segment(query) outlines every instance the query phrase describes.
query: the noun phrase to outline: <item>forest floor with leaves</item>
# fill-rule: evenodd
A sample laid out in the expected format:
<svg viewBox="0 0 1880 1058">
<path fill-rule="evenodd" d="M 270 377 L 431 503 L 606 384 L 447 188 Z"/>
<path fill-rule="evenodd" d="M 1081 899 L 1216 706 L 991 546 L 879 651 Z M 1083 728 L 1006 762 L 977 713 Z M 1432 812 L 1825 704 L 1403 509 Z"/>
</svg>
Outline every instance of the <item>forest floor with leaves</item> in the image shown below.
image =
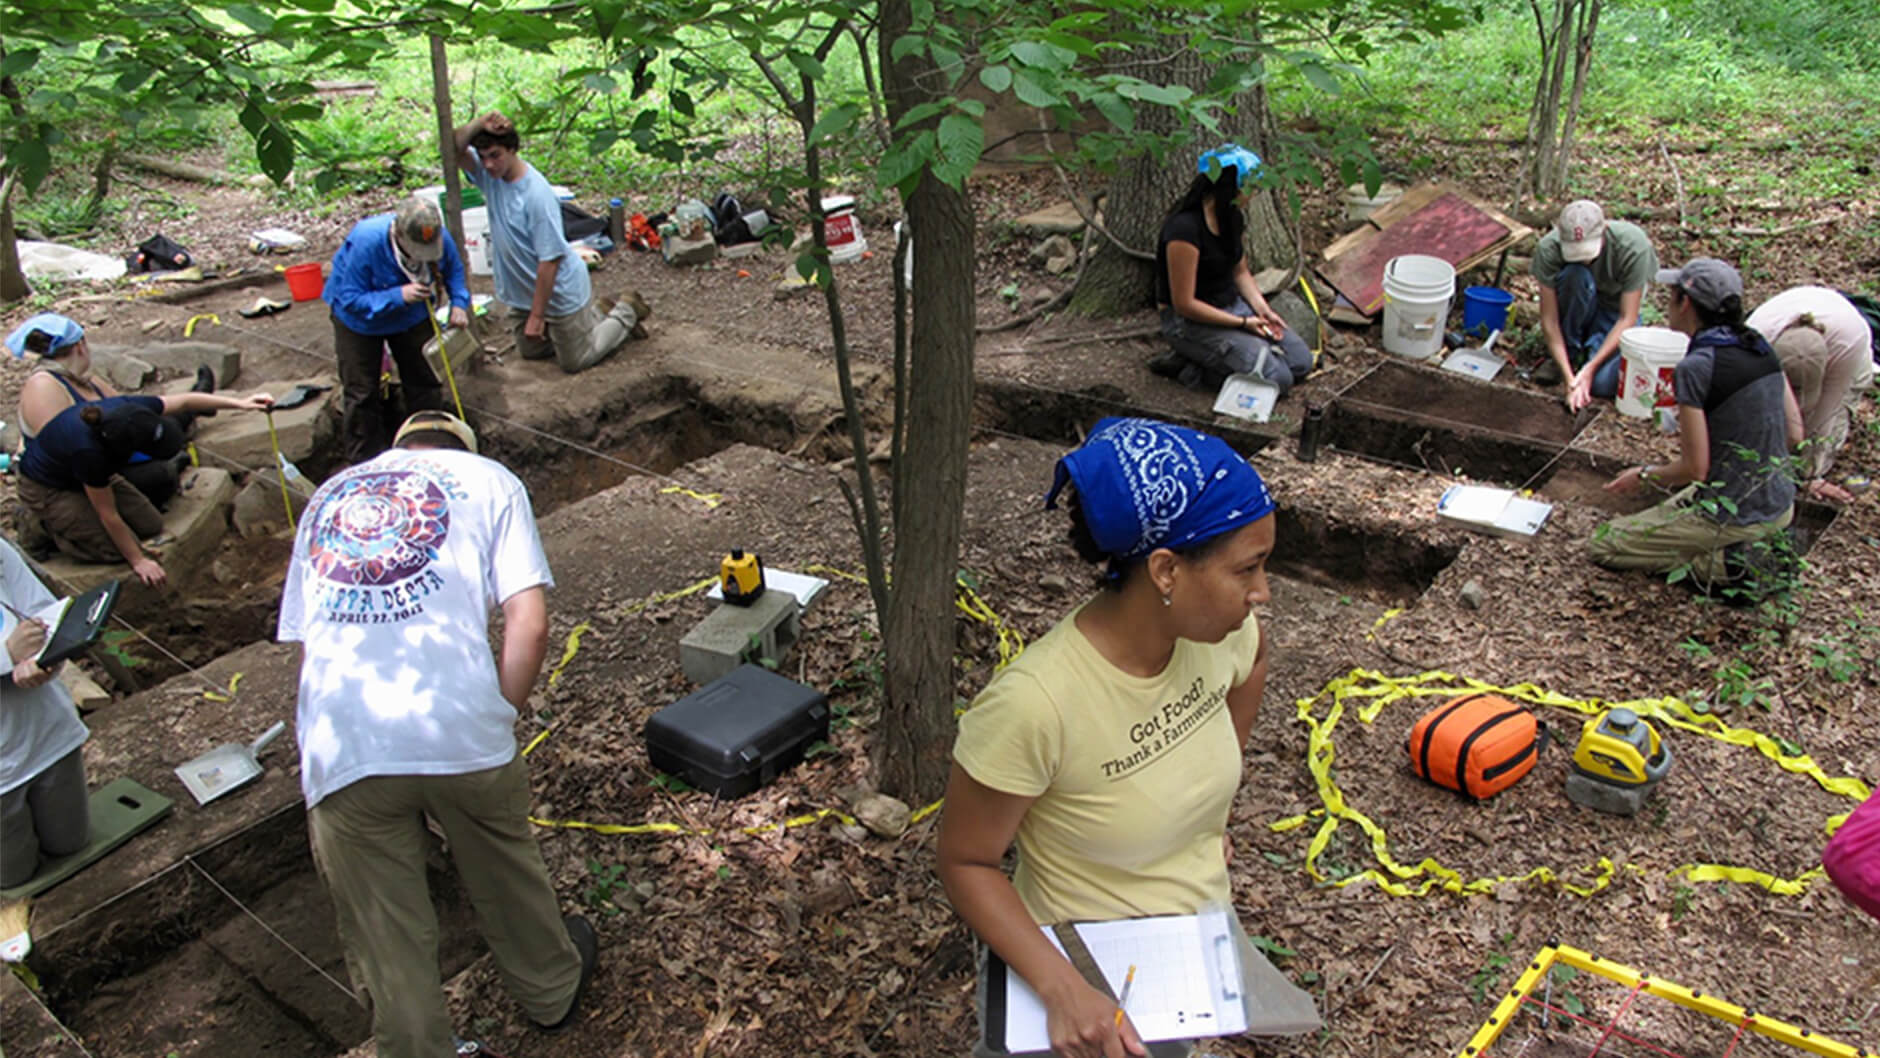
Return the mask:
<svg viewBox="0 0 1880 1058">
<path fill-rule="evenodd" d="M 1429 513 L 1449 478 L 1332 453 L 1302 464 L 1284 439 L 1254 456 L 1284 507 L 1310 515 L 1308 533 L 1365 540 L 1361 551 L 1290 567 L 1282 554 L 1267 624 L 1276 664 L 1229 825 L 1236 910 L 1277 965 L 1318 999 L 1327 1029 L 1300 1039 L 1210 1041 L 1219 1055 L 1454 1055 L 1538 948 L 1558 940 L 1873 1051 L 1880 1048 L 1880 929 L 1815 876 L 1825 821 L 1853 805 L 1797 770 L 1805 752 L 1826 776 L 1880 780 L 1880 754 L 1866 721 L 1880 686 L 1880 497 L 1863 496 L 1819 540 L 1793 605 L 1760 611 L 1723 608 L 1649 577 L 1598 571 L 1578 551 L 1608 512 L 1565 502 L 1531 544 L 1440 527 Z M 530 1033 L 485 956 L 449 985 L 458 1025 L 512 1056 L 721 1056 L 966 1054 L 972 1043 L 973 948 L 933 876 L 934 813 L 891 840 L 839 819 L 874 781 L 866 746 L 879 717 L 880 655 L 866 590 L 836 575 L 784 671 L 831 694 L 837 729 L 804 765 L 757 793 L 727 804 L 656 778 L 638 736 L 647 715 L 689 690 L 677 667 L 677 640 L 706 610 L 699 597 L 658 598 L 695 581 L 704 546 L 739 540 L 779 568 L 860 569 L 855 537 L 830 467 L 762 449 L 733 447 L 672 473 L 723 497 L 709 511 L 648 476 L 542 512 L 557 577 L 555 641 L 585 618 L 591 627 L 553 687 L 540 688 L 522 734 L 550 733 L 532 756 L 538 817 L 560 821 L 675 825 L 677 833 L 543 829 L 543 847 L 559 892 L 600 927 L 604 951 L 585 1020 L 564 1038 Z M 1402 681 L 1434 672 L 1591 703 L 1677 696 L 1702 711 L 1666 733 L 1679 756 L 1672 777 L 1641 816 L 1621 820 L 1571 808 L 1560 795 L 1567 753 L 1551 752 L 1532 776 L 1492 801 L 1470 804 L 1408 775 L 1401 737 L 1427 698 L 1392 701 L 1370 719 L 1351 696 L 1333 727 L 1330 685 L 1357 669 Z M 1877 203 L 1685 195 L 1783 165 L 1783 153 L 1714 149 L 1675 154 L 1649 143 L 1583 146 L 1575 190 L 1638 212 L 1668 264 L 1705 252 L 1742 262 L 1752 301 L 1801 282 L 1853 288 L 1880 267 Z M 958 615 L 962 698 L 982 687 L 1000 655 L 999 627 L 1033 640 L 1087 594 L 1092 575 L 1065 547 L 1062 521 L 1037 509 L 1061 442 L 1035 440 L 1006 421 L 975 436 L 961 564 L 996 623 Z M 981 388 L 1025 388 L 1081 408 L 1083 425 L 1122 408 L 1206 421 L 1208 400 L 1148 374 L 1147 311 L 1118 322 L 1049 317 L 980 341 Z M 700 356 L 786 340 L 827 356 L 828 325 L 820 297 L 772 298 L 779 253 L 678 271 L 641 256 L 610 261 L 596 287 L 638 286 L 656 305 L 652 328 L 701 328 L 718 337 Z M 974 186 L 981 219 L 977 300 L 982 327 L 1062 283 L 1038 270 L 1008 221 L 1062 197 L 1051 173 L 989 175 Z M 252 192 L 162 186 L 195 209 L 166 232 L 228 266 L 267 268 L 238 249 L 250 229 L 284 223 L 329 253 L 348 225 L 333 214 L 281 214 Z M 876 253 L 837 272 L 857 354 L 879 362 L 889 350 L 888 217 L 863 217 Z M 1504 144 L 1384 143 L 1378 149 L 1500 204 L 1509 197 L 1515 153 Z M 1410 870 L 1429 859 L 1484 892 L 1392 895 L 1370 869 L 1379 845 L 1344 821 L 1313 851 L 1325 798 L 1340 794 L 1379 826 L 1390 861 Z M 1635 1023 L 1648 1043 L 1690 1056 L 1725 1054 L 1728 1039 L 1660 1005 L 1641 1004 Z M 1386 358 L 1363 331 L 1334 331 L 1327 370 L 1299 390 L 1298 401 L 1324 399 Z M 1581 439 L 1585 450 L 1620 460 L 1664 456 L 1673 442 L 1608 411 Z M 1590 1053 L 1589 1033 L 1520 1021 L 1493 1055 Z M 1568 1013 L 1609 1014 L 1623 999 L 1592 978 L 1560 976 L 1553 998 Z M 1870 397 L 1837 470 L 1873 474 L 1880 459 L 1880 418 Z M 1334 189 L 1306 197 L 1304 244 L 1310 253 L 1342 230 Z M 108 301 L 59 301 L 109 334 L 140 330 Z M 1681 873 L 1706 863 L 1753 869 L 1797 893 Z M 133 208 L 98 243 L 114 251 L 150 233 Z M 1537 706 L 1563 740 L 1573 739 L 1583 715 L 1560 703 Z M 1322 782 L 1308 765 L 1312 723 L 1336 749 Z M 1713 736 L 1719 726 L 1766 735 L 1767 753 Z M 1531 305 L 1534 285 L 1516 269 L 1506 284 Z M 1388 564 L 1437 556 L 1423 576 Z M 1788 1054 L 1753 1040 L 1731 1054 Z M 358 197 L 359 213 L 390 207 L 379 195 Z"/>
</svg>

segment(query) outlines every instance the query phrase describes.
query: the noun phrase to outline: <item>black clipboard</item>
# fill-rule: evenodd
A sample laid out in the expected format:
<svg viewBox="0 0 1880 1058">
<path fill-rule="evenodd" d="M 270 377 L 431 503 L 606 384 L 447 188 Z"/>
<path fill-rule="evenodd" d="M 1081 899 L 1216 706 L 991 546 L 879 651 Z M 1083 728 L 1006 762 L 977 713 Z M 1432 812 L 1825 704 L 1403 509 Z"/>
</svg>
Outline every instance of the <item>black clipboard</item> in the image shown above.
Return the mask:
<svg viewBox="0 0 1880 1058">
<path fill-rule="evenodd" d="M 119 581 L 112 580 L 73 598 L 64 611 L 57 628 L 49 631 L 46 644 L 34 662 L 45 669 L 82 653 L 98 641 L 114 606 L 120 587 Z"/>
</svg>

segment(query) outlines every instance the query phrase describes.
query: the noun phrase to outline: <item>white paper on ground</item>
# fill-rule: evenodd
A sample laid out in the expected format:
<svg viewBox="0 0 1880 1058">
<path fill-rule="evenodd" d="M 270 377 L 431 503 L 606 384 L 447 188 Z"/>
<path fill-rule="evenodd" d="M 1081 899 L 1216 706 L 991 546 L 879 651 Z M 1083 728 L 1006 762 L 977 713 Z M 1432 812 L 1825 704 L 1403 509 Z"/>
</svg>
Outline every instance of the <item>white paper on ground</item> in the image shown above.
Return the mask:
<svg viewBox="0 0 1880 1058">
<path fill-rule="evenodd" d="M 763 572 L 766 590 L 780 590 L 795 596 L 801 609 L 808 609 L 829 585 L 829 581 L 823 578 L 766 567 Z M 714 583 L 707 593 L 707 598 L 717 601 L 723 601 L 722 583 Z"/>
</svg>

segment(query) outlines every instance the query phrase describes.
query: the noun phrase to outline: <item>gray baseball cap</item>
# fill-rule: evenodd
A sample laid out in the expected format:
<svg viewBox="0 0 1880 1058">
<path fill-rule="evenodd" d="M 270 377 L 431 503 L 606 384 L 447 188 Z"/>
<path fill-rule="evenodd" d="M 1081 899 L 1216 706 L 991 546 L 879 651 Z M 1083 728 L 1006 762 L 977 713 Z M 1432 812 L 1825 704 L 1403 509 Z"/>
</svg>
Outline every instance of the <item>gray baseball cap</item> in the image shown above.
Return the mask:
<svg viewBox="0 0 1880 1058">
<path fill-rule="evenodd" d="M 1717 258 L 1701 257 L 1692 259 L 1677 269 L 1660 269 L 1655 275 L 1655 281 L 1660 284 L 1679 287 L 1693 300 L 1707 310 L 1716 311 L 1728 297 L 1734 296 L 1741 300 L 1744 290 L 1741 276 L 1733 266 Z"/>
</svg>

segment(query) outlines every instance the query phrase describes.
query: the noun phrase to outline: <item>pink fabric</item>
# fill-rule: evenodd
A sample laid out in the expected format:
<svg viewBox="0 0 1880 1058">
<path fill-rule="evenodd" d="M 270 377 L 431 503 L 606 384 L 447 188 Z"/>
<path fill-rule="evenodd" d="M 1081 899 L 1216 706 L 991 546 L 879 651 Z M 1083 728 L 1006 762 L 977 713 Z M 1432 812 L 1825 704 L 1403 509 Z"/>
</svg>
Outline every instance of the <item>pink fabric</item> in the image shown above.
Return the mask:
<svg viewBox="0 0 1880 1058">
<path fill-rule="evenodd" d="M 1823 865 L 1830 879 L 1855 905 L 1880 920 L 1880 794 L 1876 794 L 1849 815 L 1823 852 Z"/>
</svg>

